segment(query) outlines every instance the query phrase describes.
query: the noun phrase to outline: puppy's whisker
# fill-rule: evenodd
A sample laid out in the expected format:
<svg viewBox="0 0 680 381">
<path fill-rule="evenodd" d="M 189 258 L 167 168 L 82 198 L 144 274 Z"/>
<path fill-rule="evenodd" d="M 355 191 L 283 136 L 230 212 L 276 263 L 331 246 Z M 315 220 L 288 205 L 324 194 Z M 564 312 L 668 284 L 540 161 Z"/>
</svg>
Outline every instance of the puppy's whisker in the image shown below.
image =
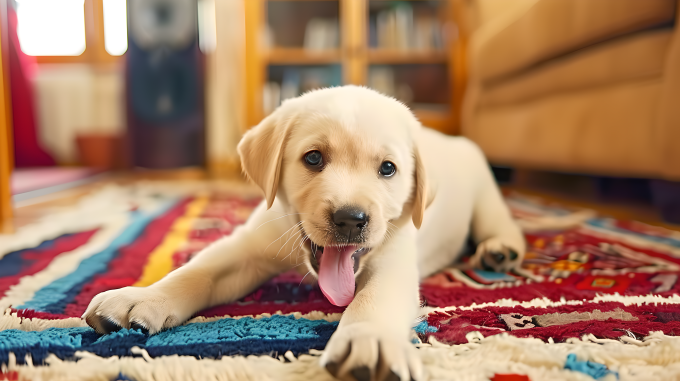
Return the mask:
<svg viewBox="0 0 680 381">
<path fill-rule="evenodd" d="M 282 261 L 291 256 L 297 246 L 297 241 L 302 238 L 302 234 L 299 234 L 293 242 L 291 246 L 291 250 L 288 255 L 285 256 L 281 261 Z"/>
<path fill-rule="evenodd" d="M 308 275 L 312 272 L 310 271 L 308 271 L 303 277 L 298 286 L 298 288 L 299 288 L 306 277 Z"/>
<path fill-rule="evenodd" d="M 269 247 L 275 242 L 279 240 L 286 234 L 292 230 L 295 226 L 296 225 L 294 225 L 284 232 L 276 239 L 271 242 L 264 250 L 265 253 Z"/>
<path fill-rule="evenodd" d="M 310 214 L 308 213 L 290 213 L 270 220 L 265 222 L 258 226 L 255 230 L 257 230 L 264 225 L 269 223 L 280 219 L 289 216 L 295 215 Z"/>
<path fill-rule="evenodd" d="M 280 248 L 275 257 L 273 258 L 277 258 L 280 252 L 288 243 L 293 236 L 291 235 L 286 241 Z M 293 229 L 296 226 L 301 224 L 302 222 L 301 220 L 299 223 L 293 226 Z"/>
</svg>

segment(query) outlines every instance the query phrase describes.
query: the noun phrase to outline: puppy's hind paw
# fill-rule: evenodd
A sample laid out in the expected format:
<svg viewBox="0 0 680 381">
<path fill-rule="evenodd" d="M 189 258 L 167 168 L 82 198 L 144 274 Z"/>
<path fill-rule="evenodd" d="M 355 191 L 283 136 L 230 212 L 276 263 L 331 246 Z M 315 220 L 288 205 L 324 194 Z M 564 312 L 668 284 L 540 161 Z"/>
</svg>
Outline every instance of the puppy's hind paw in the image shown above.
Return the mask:
<svg viewBox="0 0 680 381">
<path fill-rule="evenodd" d="M 496 238 L 491 238 L 479 244 L 475 253 L 472 257 L 470 263 L 473 267 L 481 270 L 504 273 L 509 271 L 514 268 L 518 267 L 522 262 L 524 256 L 524 252 L 519 252 Z"/>
</svg>

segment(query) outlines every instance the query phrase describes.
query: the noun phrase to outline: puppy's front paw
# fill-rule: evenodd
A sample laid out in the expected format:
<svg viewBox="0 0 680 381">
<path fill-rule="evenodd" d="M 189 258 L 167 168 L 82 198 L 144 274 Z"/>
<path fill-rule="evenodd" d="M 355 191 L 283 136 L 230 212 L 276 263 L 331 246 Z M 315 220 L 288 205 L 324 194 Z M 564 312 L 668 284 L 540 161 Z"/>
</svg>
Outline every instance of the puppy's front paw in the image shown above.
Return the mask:
<svg viewBox="0 0 680 381">
<path fill-rule="evenodd" d="M 504 273 L 520 265 L 524 256 L 524 252 L 519 252 L 507 245 L 497 238 L 490 238 L 480 243 L 477 247 L 476 253 L 472 256 L 470 264 L 474 267 L 482 270 L 498 272 Z"/>
<path fill-rule="evenodd" d="M 99 333 L 106 334 L 125 328 L 139 328 L 154 334 L 165 328 L 177 326 L 184 320 L 179 317 L 179 312 L 168 296 L 149 288 L 126 287 L 121 289 L 107 291 L 97 295 L 90 303 L 82 318 Z"/>
<path fill-rule="evenodd" d="M 404 381 L 421 379 L 422 365 L 417 349 L 407 340 L 399 338 L 382 327 L 368 323 L 355 323 L 339 329 L 334 333 L 326 347 L 320 361 L 322 365 L 334 376 L 343 379 L 351 379 L 352 377 L 358 381 L 385 380 L 395 381 L 400 380 Z"/>
</svg>

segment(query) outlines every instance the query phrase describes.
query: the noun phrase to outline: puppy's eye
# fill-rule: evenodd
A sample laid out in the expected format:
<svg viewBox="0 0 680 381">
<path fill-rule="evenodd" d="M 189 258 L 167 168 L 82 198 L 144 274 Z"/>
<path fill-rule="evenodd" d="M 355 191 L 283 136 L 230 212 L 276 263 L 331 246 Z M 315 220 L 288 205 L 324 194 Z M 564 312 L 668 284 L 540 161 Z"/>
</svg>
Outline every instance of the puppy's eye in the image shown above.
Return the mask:
<svg viewBox="0 0 680 381">
<path fill-rule="evenodd" d="M 315 150 L 313 151 L 307 152 L 304 157 L 304 160 L 307 165 L 315 169 L 318 169 L 323 166 L 323 157 L 320 151 Z"/>
<path fill-rule="evenodd" d="M 396 172 L 396 167 L 393 162 L 388 161 L 384 161 L 381 165 L 380 169 L 379 170 L 379 174 L 385 177 L 389 177 L 393 176 Z"/>
</svg>

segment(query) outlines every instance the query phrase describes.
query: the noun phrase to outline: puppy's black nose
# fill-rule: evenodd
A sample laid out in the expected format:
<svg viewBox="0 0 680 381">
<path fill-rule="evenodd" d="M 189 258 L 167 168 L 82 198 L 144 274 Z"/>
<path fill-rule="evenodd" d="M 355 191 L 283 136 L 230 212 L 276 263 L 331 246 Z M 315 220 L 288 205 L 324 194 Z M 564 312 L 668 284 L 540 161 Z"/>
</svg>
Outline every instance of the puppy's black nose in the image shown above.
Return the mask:
<svg viewBox="0 0 680 381">
<path fill-rule="evenodd" d="M 351 241 L 364 229 L 368 222 L 368 217 L 366 213 L 357 208 L 346 207 L 338 210 L 333 214 L 332 218 L 339 235 L 347 237 L 348 241 Z"/>
</svg>

